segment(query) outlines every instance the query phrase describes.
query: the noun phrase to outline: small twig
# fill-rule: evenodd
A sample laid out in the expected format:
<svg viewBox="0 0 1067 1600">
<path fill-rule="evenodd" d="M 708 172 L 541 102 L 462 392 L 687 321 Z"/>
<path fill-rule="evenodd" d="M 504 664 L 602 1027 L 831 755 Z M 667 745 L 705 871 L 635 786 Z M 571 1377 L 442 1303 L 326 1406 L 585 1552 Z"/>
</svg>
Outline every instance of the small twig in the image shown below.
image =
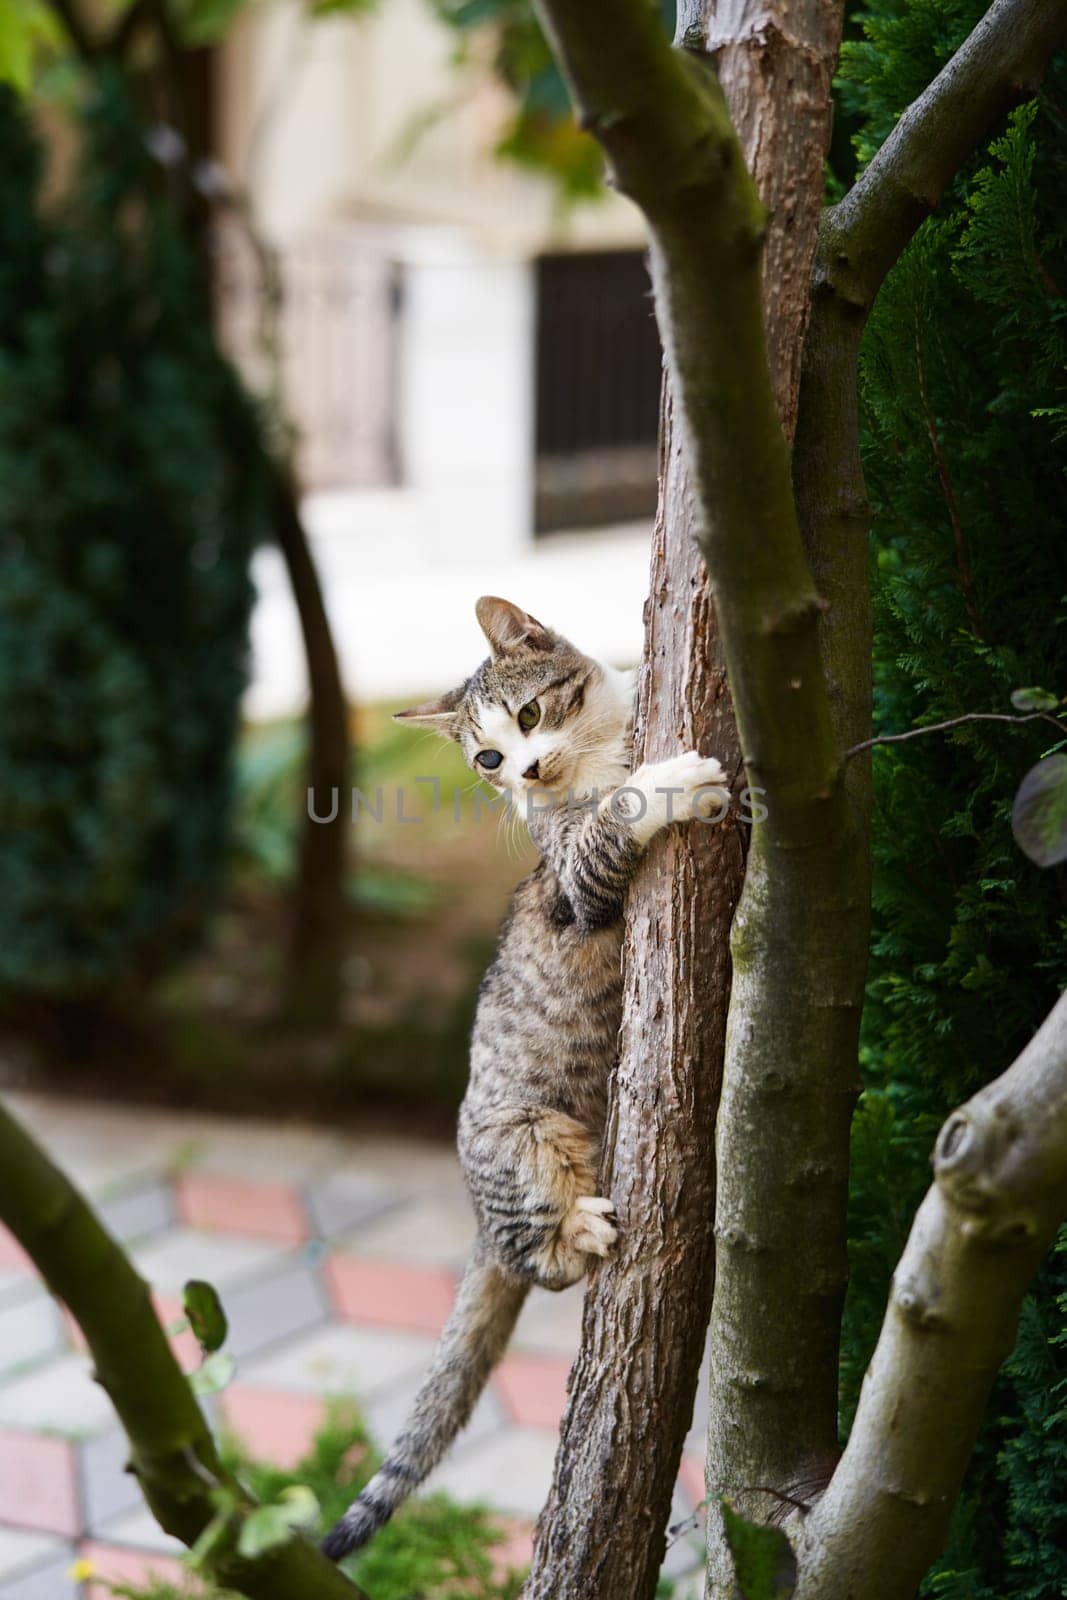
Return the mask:
<svg viewBox="0 0 1067 1600">
<path fill-rule="evenodd" d="M 873 737 L 854 746 L 845 753 L 846 760 L 875 746 L 905 741 L 933 733 L 942 732 L 967 723 L 989 721 L 1011 724 L 1020 724 L 1040 720 L 1049 722 L 1067 737 L 1067 724 L 1047 712 L 1035 712 L 1027 714 L 1016 715 L 1001 713 L 970 713 L 938 723 L 926 725 L 898 733 Z"/>
</svg>

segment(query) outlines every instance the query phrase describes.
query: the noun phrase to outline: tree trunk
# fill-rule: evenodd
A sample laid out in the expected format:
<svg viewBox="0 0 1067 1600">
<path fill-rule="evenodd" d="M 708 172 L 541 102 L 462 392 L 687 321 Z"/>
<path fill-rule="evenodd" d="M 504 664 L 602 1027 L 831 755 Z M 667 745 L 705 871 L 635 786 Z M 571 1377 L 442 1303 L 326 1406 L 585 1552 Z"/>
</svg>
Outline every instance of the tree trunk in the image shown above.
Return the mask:
<svg viewBox="0 0 1067 1600">
<path fill-rule="evenodd" d="M 730 974 L 727 936 L 743 876 L 746 829 L 736 806 L 721 824 L 673 829 L 653 842 L 630 892 L 624 955 L 625 1007 L 604 1159 L 604 1190 L 614 1198 L 622 1229 L 617 1253 L 597 1271 L 586 1296 L 582 1340 L 562 1429 L 552 1489 L 539 1525 L 533 1568 L 524 1594 L 532 1600 L 646 1600 L 655 1593 L 675 1480 L 692 1409 L 714 1283 L 714 1125 L 721 1078 Z M 706 571 L 693 537 L 692 505 L 666 384 L 661 415 L 661 491 L 653 543 L 644 661 L 639 686 L 634 762 L 657 761 L 690 747 L 716 754 L 731 775 L 740 773 L 740 752 Z"/>
<path fill-rule="evenodd" d="M 664 1528 L 695 1389 L 714 1277 L 715 1129 L 730 991 L 729 931 L 743 880 L 745 849 L 735 814 L 709 835 L 695 828 L 654 845 L 631 891 L 627 918 L 625 1011 L 606 1155 L 607 1180 L 624 1228 L 616 1260 L 601 1269 L 587 1297 L 582 1345 L 561 1438 L 553 1490 L 542 1517 L 529 1595 L 652 1595 L 664 1550 Z M 763 297 L 778 408 L 787 433 L 792 433 L 829 129 L 830 78 L 837 45 L 833 5 L 814 4 L 804 41 L 775 36 L 773 94 L 767 94 L 758 9 L 749 7 L 730 34 L 717 30 L 713 0 L 682 0 L 675 42 L 691 52 L 715 51 L 726 95 L 743 107 L 742 140 L 770 218 L 763 274 Z M 634 757 L 635 765 L 694 747 L 718 756 L 730 774 L 740 773 L 741 755 L 708 573 L 696 541 L 697 522 L 667 389 L 661 419 L 662 466 Z M 593 1516 L 568 1497 L 570 1483 L 583 1482 L 595 1504 Z"/>
<path fill-rule="evenodd" d="M 309 678 L 308 749 L 305 804 L 301 823 L 298 865 L 292 892 L 290 938 L 284 1010 L 289 1020 L 311 1026 L 332 1024 L 336 1018 L 341 993 L 347 922 L 346 879 L 350 747 L 347 704 L 325 603 L 298 506 L 295 487 L 287 468 L 275 466 L 275 527 L 299 615 Z"/>
</svg>

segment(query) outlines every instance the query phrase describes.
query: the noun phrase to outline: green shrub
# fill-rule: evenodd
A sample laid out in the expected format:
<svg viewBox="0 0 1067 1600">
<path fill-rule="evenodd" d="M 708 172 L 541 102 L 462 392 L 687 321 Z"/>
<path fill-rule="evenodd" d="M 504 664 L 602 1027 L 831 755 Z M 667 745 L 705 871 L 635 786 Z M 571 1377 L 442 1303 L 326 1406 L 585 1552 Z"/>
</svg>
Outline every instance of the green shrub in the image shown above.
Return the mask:
<svg viewBox="0 0 1067 1600">
<path fill-rule="evenodd" d="M 1067 78 L 1061 62 L 1037 102 L 1021 109 L 964 173 L 892 274 L 870 320 L 861 360 L 865 473 L 874 509 L 875 719 L 878 733 L 984 711 L 1011 712 L 1011 690 L 1032 683 L 1065 693 L 1063 628 L 1067 619 L 1067 440 L 1063 424 L 1067 362 L 1067 229 L 1061 200 L 1067 173 L 1067 135 L 1061 110 Z M 929 1176 L 929 1156 L 938 1126 L 951 1108 L 1005 1068 L 1045 1015 L 1067 977 L 1063 875 L 1039 870 L 1020 853 L 1009 830 L 1012 797 L 1027 767 L 1057 742 L 1055 729 L 1040 723 L 1014 728 L 981 722 L 874 752 L 874 934 L 862 1064 L 866 1088 L 854 1126 L 850 1236 L 851 1272 L 842 1361 L 842 1421 L 847 1431 L 882 1317 L 890 1274 Z M 925 1591 L 958 1600 L 1052 1600 L 1067 1593 L 1067 1518 L 1064 1511 L 1067 1257 L 1060 1252 L 1045 1266 L 1026 1305 L 1016 1351 L 997 1384 L 945 1554 Z M 861 163 L 986 8 L 981 0 L 871 0 L 862 13 L 867 37 L 846 49 L 844 95 Z"/>
<path fill-rule="evenodd" d="M 104 989 L 125 974 L 158 968 L 197 936 L 216 890 L 225 855 L 231 788 L 231 756 L 246 673 L 251 551 L 265 530 L 267 480 L 257 418 L 216 347 L 199 267 L 132 110 L 116 87 L 102 78 L 80 121 L 81 161 L 69 194 L 56 207 L 43 204 L 42 150 L 12 93 L 0 95 L 0 517 L 0 991 L 62 997 Z"/>
<path fill-rule="evenodd" d="M 373 1543 L 346 1565 L 359 1585 L 377 1600 L 412 1600 L 416 1596 L 448 1596 L 450 1600 L 516 1600 L 520 1586 L 520 1574 L 495 1577 L 491 1552 L 504 1536 L 501 1526 L 483 1507 L 458 1505 L 442 1494 L 410 1501 L 376 1536 Z M 227 1461 L 264 1504 L 275 1502 L 288 1489 L 299 1484 L 311 1490 L 319 1503 L 324 1528 L 336 1520 L 373 1474 L 379 1460 L 356 1413 L 339 1403 L 332 1408 L 306 1456 L 291 1472 L 250 1460 L 234 1440 L 225 1451 Z M 113 1592 L 127 1600 L 188 1600 L 187 1592 L 159 1582 L 147 1586 L 117 1586 Z M 208 1600 L 231 1600 L 216 1589 L 207 1589 Z"/>
</svg>

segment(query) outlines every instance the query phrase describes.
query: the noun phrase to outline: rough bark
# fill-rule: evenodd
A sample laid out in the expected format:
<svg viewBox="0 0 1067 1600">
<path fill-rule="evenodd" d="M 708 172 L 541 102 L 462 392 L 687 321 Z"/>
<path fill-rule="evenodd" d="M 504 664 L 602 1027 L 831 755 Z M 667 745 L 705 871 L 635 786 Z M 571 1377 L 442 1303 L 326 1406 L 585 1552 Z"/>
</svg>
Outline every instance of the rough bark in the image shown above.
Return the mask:
<svg viewBox="0 0 1067 1600">
<path fill-rule="evenodd" d="M 153 1307 L 147 1286 L 78 1192 L 12 1116 L 0 1106 L 0 1217 L 31 1257 L 53 1293 L 64 1302 L 82 1330 L 95 1365 L 95 1377 L 108 1394 L 130 1442 L 131 1463 L 150 1509 L 162 1528 L 191 1546 L 217 1513 L 213 1492 L 225 1487 L 235 1500 L 233 1531 L 210 1562 L 212 1576 L 223 1586 L 255 1600 L 360 1600 L 360 1591 L 302 1537 L 253 1561 L 236 1556 L 235 1542 L 242 1518 L 255 1508 L 253 1497 L 222 1467 L 211 1435 L 187 1381 L 176 1362 Z"/>
<path fill-rule="evenodd" d="M 306 1025 L 327 1025 L 335 1021 L 341 994 L 347 923 L 346 883 L 348 812 L 346 798 L 350 775 L 350 746 L 347 705 L 337 655 L 317 573 L 299 509 L 294 483 L 287 467 L 275 465 L 275 528 L 300 620 L 309 680 L 307 785 L 308 799 L 301 821 L 298 866 L 291 894 L 291 922 L 285 1005 L 288 1019 Z M 332 821 L 315 821 L 315 817 L 331 818 L 335 793 L 338 801 Z"/>
<path fill-rule="evenodd" d="M 622 1227 L 618 1252 L 598 1272 L 586 1296 L 582 1342 L 562 1429 L 554 1482 L 541 1521 L 527 1597 L 644 1600 L 655 1592 L 679 1458 L 691 1415 L 713 1284 L 714 1124 L 721 1076 L 729 986 L 728 932 L 743 875 L 745 826 L 735 811 L 720 825 L 673 829 L 652 846 L 630 894 L 625 953 L 625 1010 L 604 1161 L 605 1187 L 615 1200 Z M 732 775 L 740 770 L 740 752 L 706 573 L 691 531 L 691 500 L 665 385 L 661 429 L 661 495 L 653 541 L 651 592 L 646 607 L 646 647 L 638 695 L 635 761 L 653 761 L 690 747 L 716 753 Z"/>
<path fill-rule="evenodd" d="M 882 1333 L 866 1377 L 848 1446 L 826 1494 L 798 1532 L 801 1578 L 795 1600 L 909 1600 L 944 1543 L 952 1510 L 996 1372 L 1012 1348 L 1025 1290 L 1067 1213 L 1067 1000 L 1065 995 L 1012 1067 L 947 1119 L 934 1149 L 934 1182 L 917 1214 L 894 1278 Z"/>
</svg>

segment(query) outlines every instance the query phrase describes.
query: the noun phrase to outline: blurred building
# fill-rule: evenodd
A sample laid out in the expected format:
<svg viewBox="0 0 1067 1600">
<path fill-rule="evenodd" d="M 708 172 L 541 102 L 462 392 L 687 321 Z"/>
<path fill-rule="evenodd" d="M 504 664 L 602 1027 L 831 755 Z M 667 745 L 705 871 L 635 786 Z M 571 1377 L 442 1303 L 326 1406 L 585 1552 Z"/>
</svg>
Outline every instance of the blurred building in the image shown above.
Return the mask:
<svg viewBox="0 0 1067 1600">
<path fill-rule="evenodd" d="M 455 38 L 423 0 L 388 0 L 366 16 L 313 19 L 293 0 L 250 7 L 214 66 L 215 143 L 224 164 L 249 191 L 259 223 L 279 252 L 285 293 L 282 321 L 286 394 L 301 435 L 300 462 L 313 532 L 335 614 L 349 585 L 365 596 L 399 573 L 409 578 L 406 617 L 432 612 L 454 581 L 458 597 L 510 580 L 520 602 L 544 605 L 561 627 L 559 589 L 585 596 L 575 621 L 598 635 L 588 646 L 624 659 L 639 650 L 649 516 L 654 506 L 660 357 L 637 212 L 617 196 L 564 209 L 552 181 L 493 155 L 509 104 L 487 64 L 454 62 Z M 236 241 L 222 253 L 220 299 L 227 339 L 245 365 L 255 363 L 257 266 Z M 379 662 L 363 660 L 350 675 L 365 694 L 432 686 L 430 663 L 412 662 L 405 681 L 379 680 Z M 624 526 L 608 550 L 601 533 L 596 551 L 575 530 Z M 587 620 L 592 573 L 605 574 L 597 624 Z M 374 636 L 384 600 L 353 629 Z"/>
</svg>

